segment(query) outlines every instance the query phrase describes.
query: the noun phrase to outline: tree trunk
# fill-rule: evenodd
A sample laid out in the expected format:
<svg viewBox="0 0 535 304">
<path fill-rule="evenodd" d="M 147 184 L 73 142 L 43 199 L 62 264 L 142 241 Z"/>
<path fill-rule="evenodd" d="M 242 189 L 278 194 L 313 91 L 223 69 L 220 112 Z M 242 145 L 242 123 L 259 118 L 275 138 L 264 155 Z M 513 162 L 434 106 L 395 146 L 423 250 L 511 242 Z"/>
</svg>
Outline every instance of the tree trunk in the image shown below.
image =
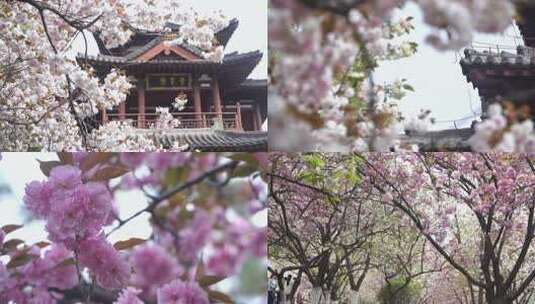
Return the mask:
<svg viewBox="0 0 535 304">
<path fill-rule="evenodd" d="M 284 289 L 279 287 L 280 288 L 278 294 L 278 303 L 281 304 L 288 304 L 285 298 L 285 293 Z"/>
<path fill-rule="evenodd" d="M 330 296 L 328 292 L 323 291 L 321 287 L 313 287 L 313 288 L 310 293 L 310 298 L 311 304 L 331 304 L 330 301 Z"/>
<path fill-rule="evenodd" d="M 501 298 L 490 298 L 492 299 L 487 299 L 487 303 L 490 304 L 513 304 L 513 301 L 507 300 L 509 299 Z"/>
<path fill-rule="evenodd" d="M 359 304 L 359 295 L 357 291 L 353 290 L 349 290 L 348 295 L 349 304 Z"/>
</svg>

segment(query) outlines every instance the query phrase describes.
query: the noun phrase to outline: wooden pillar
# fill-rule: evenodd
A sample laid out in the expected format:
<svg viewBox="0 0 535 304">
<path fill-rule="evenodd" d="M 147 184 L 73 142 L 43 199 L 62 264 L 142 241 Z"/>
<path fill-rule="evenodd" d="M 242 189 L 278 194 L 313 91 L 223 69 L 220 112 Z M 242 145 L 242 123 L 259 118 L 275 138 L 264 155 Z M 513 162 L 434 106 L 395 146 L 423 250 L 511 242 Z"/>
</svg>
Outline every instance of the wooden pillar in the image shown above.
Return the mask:
<svg viewBox="0 0 535 304">
<path fill-rule="evenodd" d="M 253 123 L 253 131 L 256 131 L 260 129 L 259 122 L 258 117 L 257 119 L 256 105 L 253 105 L 253 108 L 251 112 L 251 116 Z"/>
<path fill-rule="evenodd" d="M 193 92 L 194 106 L 196 123 L 196 127 L 205 128 L 204 121 L 202 114 L 202 103 L 201 96 L 200 85 L 197 79 L 196 78 L 193 84 Z"/>
<path fill-rule="evenodd" d="M 243 130 L 242 124 L 241 107 L 240 103 L 238 101 L 236 105 L 237 109 L 237 119 L 236 126 L 237 130 Z"/>
<path fill-rule="evenodd" d="M 126 101 L 124 101 L 119 104 L 119 118 L 122 122 L 123 121 L 126 119 L 126 104 L 125 106 Z"/>
<path fill-rule="evenodd" d="M 221 119 L 222 121 L 222 104 L 221 100 L 219 83 L 215 75 L 213 76 L 212 85 L 213 99 L 215 110 L 216 114 L 217 112 L 217 117 Z"/>
<path fill-rule="evenodd" d="M 262 129 L 262 117 L 260 108 L 259 104 L 255 102 L 254 107 L 254 111 L 256 111 L 256 118 L 258 126 L 258 128 L 254 131 L 258 131 Z"/>
<path fill-rule="evenodd" d="M 104 106 L 101 110 L 101 116 L 102 124 L 104 124 L 108 122 L 108 120 L 107 111 L 105 107 Z"/>
<path fill-rule="evenodd" d="M 146 104 L 145 97 L 145 93 L 144 82 L 141 81 L 138 85 L 138 128 L 144 128 L 145 126 L 145 102 Z"/>
</svg>

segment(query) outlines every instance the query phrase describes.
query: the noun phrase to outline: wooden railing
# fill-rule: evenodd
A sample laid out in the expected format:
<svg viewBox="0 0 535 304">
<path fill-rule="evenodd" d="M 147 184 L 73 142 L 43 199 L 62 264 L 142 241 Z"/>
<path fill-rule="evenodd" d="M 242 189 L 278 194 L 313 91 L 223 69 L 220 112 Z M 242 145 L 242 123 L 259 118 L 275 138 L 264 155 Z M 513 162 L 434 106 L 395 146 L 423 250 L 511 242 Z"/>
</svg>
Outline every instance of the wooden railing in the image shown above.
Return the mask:
<svg viewBox="0 0 535 304">
<path fill-rule="evenodd" d="M 171 113 L 175 119 L 180 121 L 178 128 L 183 129 L 212 128 L 218 120 L 222 122 L 222 127 L 226 130 L 242 130 L 241 119 L 239 112 L 225 112 L 221 113 L 211 112 L 193 113 L 195 112 L 174 112 L 176 113 Z M 149 128 L 155 125 L 156 121 L 158 120 L 159 114 L 153 113 L 146 113 L 141 115 L 137 113 L 129 113 L 121 114 L 111 113 L 106 115 L 108 121 L 116 121 L 120 120 L 129 121 L 133 127 L 140 128 Z"/>
</svg>

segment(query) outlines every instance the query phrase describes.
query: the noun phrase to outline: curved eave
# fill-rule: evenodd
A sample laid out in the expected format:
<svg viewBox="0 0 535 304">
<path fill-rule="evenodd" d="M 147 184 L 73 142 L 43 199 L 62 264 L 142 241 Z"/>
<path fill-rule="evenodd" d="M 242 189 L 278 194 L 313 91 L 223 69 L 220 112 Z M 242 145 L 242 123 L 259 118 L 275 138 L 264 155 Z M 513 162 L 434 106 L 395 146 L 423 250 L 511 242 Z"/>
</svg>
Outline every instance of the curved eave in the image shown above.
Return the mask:
<svg viewBox="0 0 535 304">
<path fill-rule="evenodd" d="M 523 5 L 519 4 L 517 10 L 518 11 L 517 18 L 517 24 L 523 37 L 524 41 L 527 46 L 535 46 L 535 5 L 527 6 L 529 5 Z"/>
<path fill-rule="evenodd" d="M 125 50 L 133 46 L 144 44 L 154 39 L 162 36 L 163 32 L 159 31 L 150 31 L 142 29 L 132 29 L 134 33 L 130 40 L 123 45 L 111 49 L 107 49 L 98 35 L 94 35 L 99 47 L 100 53 L 109 55 L 110 54 L 124 54 Z M 224 28 L 215 34 L 215 37 L 219 43 L 225 47 L 239 26 L 239 21 L 235 18 L 230 21 L 228 26 Z M 173 23 L 169 22 L 165 26 L 175 31 L 179 30 L 179 26 Z M 200 50 L 192 46 L 186 46 L 191 51 L 197 54 Z"/>
<path fill-rule="evenodd" d="M 79 64 L 88 64 L 99 71 L 105 71 L 111 68 L 118 68 L 132 73 L 145 72 L 153 73 L 178 72 L 213 73 L 217 73 L 222 88 L 229 89 L 237 87 L 244 82 L 260 61 L 263 55 L 260 51 L 251 52 L 242 54 L 233 53 L 235 54 L 226 55 L 222 62 L 217 62 L 205 60 L 182 61 L 172 60 L 161 60 L 144 62 L 132 60 L 128 60 L 124 57 L 110 56 L 89 56 L 86 58 L 83 56 L 77 56 L 77 60 Z"/>
<path fill-rule="evenodd" d="M 232 54 L 225 56 L 220 70 L 218 75 L 218 79 L 223 87 L 229 90 L 238 86 L 244 82 L 248 78 L 251 73 L 256 67 L 261 60 L 263 56 L 262 52 L 258 51 L 251 52 L 242 54 Z"/>
<path fill-rule="evenodd" d="M 96 32 L 93 32 L 92 34 L 99 49 L 99 52 L 102 54 L 107 55 L 111 55 L 111 53 L 105 45 L 105 44 L 101 38 L 100 37 L 100 33 Z"/>
<path fill-rule="evenodd" d="M 239 21 L 236 19 L 232 19 L 229 23 L 229 25 L 215 34 L 216 38 L 219 42 L 222 45 L 226 47 L 226 46 L 233 35 L 234 33 L 237 29 L 239 25 Z"/>
</svg>

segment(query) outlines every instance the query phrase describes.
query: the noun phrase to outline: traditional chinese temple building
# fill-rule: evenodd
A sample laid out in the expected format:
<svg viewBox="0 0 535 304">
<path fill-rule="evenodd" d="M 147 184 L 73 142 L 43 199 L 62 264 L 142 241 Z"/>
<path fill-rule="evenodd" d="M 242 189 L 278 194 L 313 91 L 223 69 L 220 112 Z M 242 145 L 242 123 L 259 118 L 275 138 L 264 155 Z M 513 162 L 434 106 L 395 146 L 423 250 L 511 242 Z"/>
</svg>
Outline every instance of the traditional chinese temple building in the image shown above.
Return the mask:
<svg viewBox="0 0 535 304">
<path fill-rule="evenodd" d="M 158 117 L 157 107 L 169 107 L 171 114 L 181 122 L 179 127 L 160 136 L 162 143 L 172 145 L 176 140 L 181 145 L 187 144 L 191 150 L 210 151 L 267 151 L 267 132 L 261 129 L 267 118 L 267 80 L 247 79 L 264 55 L 259 51 L 225 54 L 221 62 L 206 59 L 201 50 L 189 44 L 173 45 L 166 42 L 176 39 L 179 26 L 169 22 L 165 32 L 156 32 L 137 30 L 129 42 L 122 46 L 110 49 L 106 48 L 98 35 L 94 36 L 101 53 L 96 56 L 77 55 L 77 61 L 81 64 L 87 64 L 93 67 L 99 77 L 103 78 L 114 68 L 124 71 L 132 80 L 135 86 L 125 101 L 112 110 L 101 109 L 98 118 L 101 124 L 115 120 L 128 121 L 141 132 L 149 132 Z M 213 38 L 221 45 L 225 47 L 238 27 L 238 21 L 234 19 Z M 172 103 L 179 94 L 187 97 L 187 103 L 182 111 L 173 110 Z"/>
<path fill-rule="evenodd" d="M 481 100 L 482 111 L 481 118 L 485 118 L 489 105 L 493 103 L 507 101 L 513 103 L 517 108 L 526 105 L 532 109 L 530 117 L 535 117 L 535 12 L 535 6 L 518 6 L 516 23 L 521 33 L 524 44 L 515 47 L 493 46 L 489 44 L 489 48 L 471 47 L 466 49 L 460 63 L 462 71 L 468 82 L 472 84 L 474 88 L 478 90 Z M 442 150 L 461 151 L 470 151 L 467 141 L 474 133 L 473 128 L 464 128 L 429 132 L 418 134 L 412 134 L 406 137 L 404 141 L 416 144 L 423 150 L 432 151 Z"/>
<path fill-rule="evenodd" d="M 535 80 L 535 55 L 534 51 L 535 43 L 535 7 L 519 7 L 519 15 L 517 20 L 517 24 L 524 40 L 524 45 L 516 46 L 516 52 L 512 49 L 499 51 L 499 47 L 491 48 L 488 50 L 469 48 L 464 51 L 465 55 L 461 62 L 462 72 L 470 83 L 477 89 L 482 101 L 482 112 L 484 117 L 489 105 L 495 102 L 506 101 L 513 102 L 516 106 L 524 105 L 528 105 L 535 109 L 535 95 L 533 91 Z"/>
</svg>

